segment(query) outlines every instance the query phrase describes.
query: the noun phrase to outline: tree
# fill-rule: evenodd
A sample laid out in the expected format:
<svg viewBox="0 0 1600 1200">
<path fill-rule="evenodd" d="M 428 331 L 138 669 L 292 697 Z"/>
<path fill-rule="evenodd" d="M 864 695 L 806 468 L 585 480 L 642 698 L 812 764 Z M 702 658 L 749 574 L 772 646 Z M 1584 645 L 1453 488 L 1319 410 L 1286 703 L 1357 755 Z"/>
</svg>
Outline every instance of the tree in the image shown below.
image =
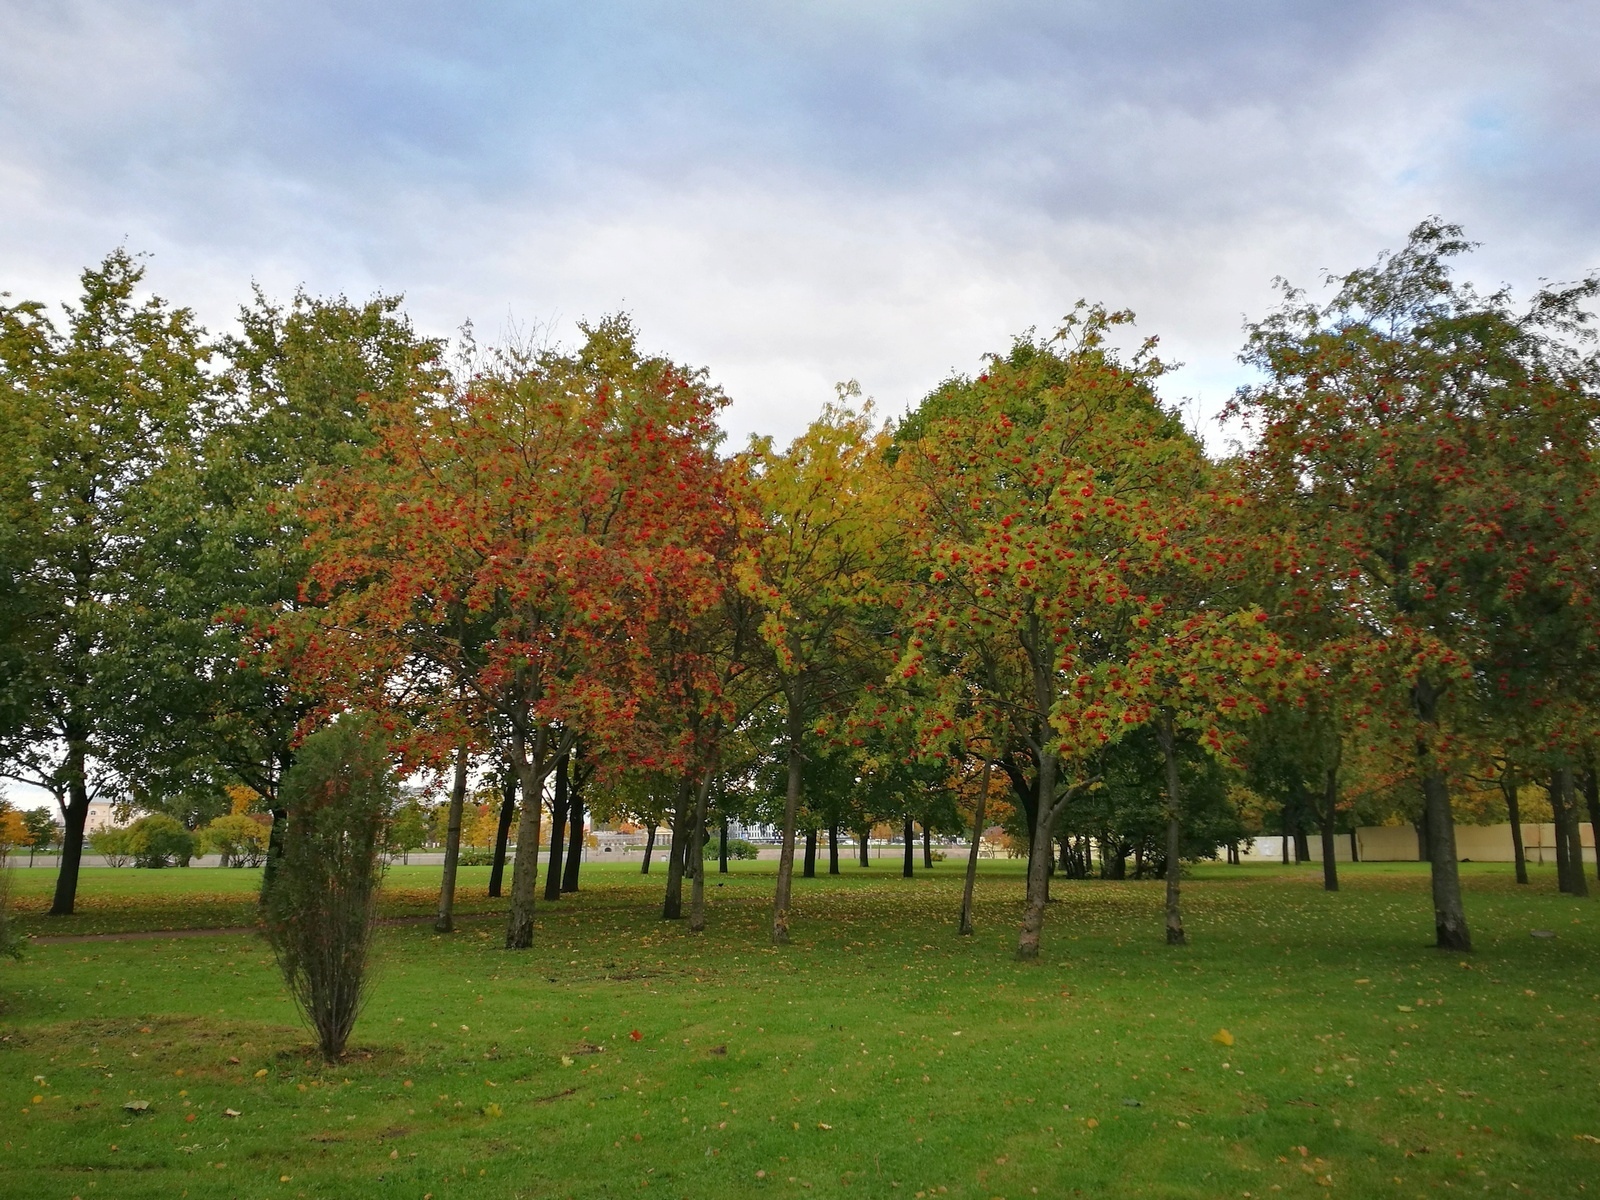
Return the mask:
<svg viewBox="0 0 1600 1200">
<path fill-rule="evenodd" d="M 586 343 L 575 353 L 507 354 L 452 393 L 373 406 L 378 442 L 362 463 L 321 483 L 309 511 L 315 561 L 307 591 L 326 606 L 299 665 L 313 679 L 338 679 L 351 696 L 414 695 L 437 736 L 492 723 L 504 730 L 523 802 L 517 836 L 506 940 L 513 950 L 530 946 L 544 782 L 581 734 L 595 752 L 630 753 L 628 729 L 653 687 L 645 635 L 669 595 L 698 588 L 706 558 L 698 546 L 696 513 L 714 467 L 715 411 L 722 399 L 701 374 L 638 353 L 632 326 L 620 317 L 586 329 Z"/>
<path fill-rule="evenodd" d="M 750 453 L 751 505 L 762 523 L 742 549 L 736 571 L 739 588 L 762 608 L 761 634 L 783 697 L 785 714 L 786 784 L 772 932 L 774 945 L 788 943 L 796 826 L 803 793 L 804 740 L 818 710 L 851 695 L 861 677 L 859 664 L 881 656 L 881 643 L 870 643 L 854 620 L 877 587 L 872 569 L 891 526 L 885 521 L 883 455 L 888 437 L 873 429 L 871 412 L 857 413 L 843 403 L 856 393 L 846 386 L 835 403 L 780 455 L 768 440 L 754 439 Z"/>
<path fill-rule="evenodd" d="M 329 1063 L 341 1057 L 362 1005 L 370 975 L 366 967 L 375 921 L 387 826 L 397 799 L 388 736 L 376 718 L 349 713 L 305 740 L 294 766 L 283 781 L 282 797 L 288 811 L 281 862 L 266 895 L 266 932 L 292 997 L 317 1036 L 319 1050 Z"/>
<path fill-rule="evenodd" d="M 34 857 L 37 852 L 48 850 L 51 846 L 56 844 L 60 833 L 60 826 L 49 810 L 45 808 L 29 809 L 22 814 L 23 823 L 29 836 L 29 866 L 33 865 Z"/>
<path fill-rule="evenodd" d="M 1109 332 L 1132 317 L 1083 305 L 1051 340 L 1020 339 L 975 379 L 954 378 L 930 395 L 897 433 L 898 469 L 920 577 L 907 606 L 909 628 L 897 674 L 908 681 L 926 673 L 958 677 L 960 685 L 931 690 L 919 723 L 928 752 L 944 755 L 969 703 L 1006 716 L 1001 753 L 991 754 L 1010 778 L 1030 834 L 1027 900 L 1017 953 L 1026 960 L 1037 957 L 1053 860 L 1053 834 L 1066 809 L 1095 781 L 1093 756 L 1172 705 L 1206 651 L 1210 617 L 1193 628 L 1153 585 L 1160 573 L 1193 557 L 1177 535 L 1205 463 L 1199 445 L 1157 401 L 1151 386 L 1164 370 L 1149 341 L 1126 362 L 1106 343 Z"/>
<path fill-rule="evenodd" d="M 73 913 L 89 801 L 115 783 L 107 768 L 130 704 L 129 684 L 151 647 L 134 633 L 142 548 L 149 523 L 160 518 L 154 499 L 162 472 L 192 456 L 196 414 L 210 386 L 201 368 L 208 353 L 191 313 L 157 299 L 135 300 L 144 270 L 121 249 L 81 276 L 82 294 L 59 331 L 39 304 L 27 302 L 0 308 L 0 512 L 0 551 L 8 578 L 0 625 L 27 630 L 20 646 L 8 647 L 4 729 L 0 729 L 0 772 L 44 787 L 58 799 L 65 826 L 52 916 Z"/>
<path fill-rule="evenodd" d="M 164 813 L 152 813 L 137 819 L 127 829 L 128 846 L 137 867 L 150 868 L 163 868 L 176 865 L 187 867 L 196 850 L 196 840 L 193 834 L 174 818 Z"/>
<path fill-rule="evenodd" d="M 319 479 L 357 464 L 374 443 L 368 412 L 374 403 L 394 404 L 446 386 L 442 342 L 417 335 L 393 296 L 357 303 L 298 294 L 284 307 L 257 293 L 240 312 L 238 331 L 220 341 L 222 362 L 199 453 L 162 474 L 158 498 L 160 518 L 146 531 L 139 628 L 145 646 L 125 723 L 134 731 L 117 747 L 124 773 L 148 781 L 143 802 L 175 808 L 202 785 L 235 780 L 251 788 L 274 818 L 274 842 L 281 841 L 285 811 L 276 794 L 305 728 L 332 704 L 324 681 L 293 673 L 305 634 L 303 590 L 313 555 L 300 499 Z M 190 802 L 182 818 L 199 821 L 215 814 Z M 269 856 L 263 890 L 275 866 Z"/>
<path fill-rule="evenodd" d="M 1570 348 L 1587 318 L 1581 307 L 1600 287 L 1596 280 L 1538 293 L 1526 313 L 1513 312 L 1506 292 L 1483 296 L 1451 279 L 1448 260 L 1469 248 L 1458 227 L 1431 218 L 1414 228 L 1405 249 L 1337 279 L 1334 297 L 1321 307 L 1287 286 L 1283 306 L 1251 328 L 1244 359 L 1264 373 L 1264 383 L 1241 391 L 1236 406 L 1259 435 L 1247 462 L 1258 491 L 1295 515 L 1308 573 L 1356 613 L 1381 664 L 1381 691 L 1409 708 L 1409 736 L 1422 793 L 1439 949 L 1471 950 L 1457 869 L 1448 769 L 1483 697 L 1476 681 L 1501 675 L 1514 687 L 1503 652 L 1527 633 L 1528 599 L 1564 595 L 1571 603 L 1558 610 L 1591 631 L 1596 610 L 1578 567 L 1588 553 L 1569 535 L 1549 535 L 1563 525 L 1562 502 L 1593 493 L 1594 363 Z"/>
</svg>

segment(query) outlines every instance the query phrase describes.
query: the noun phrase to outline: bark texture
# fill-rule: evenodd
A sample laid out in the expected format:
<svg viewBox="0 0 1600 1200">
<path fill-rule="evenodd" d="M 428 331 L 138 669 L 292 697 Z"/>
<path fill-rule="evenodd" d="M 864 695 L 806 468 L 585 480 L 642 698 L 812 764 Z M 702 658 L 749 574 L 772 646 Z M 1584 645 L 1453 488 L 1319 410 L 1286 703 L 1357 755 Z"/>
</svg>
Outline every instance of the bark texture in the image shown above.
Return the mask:
<svg viewBox="0 0 1600 1200">
<path fill-rule="evenodd" d="M 462 744 L 456 752 L 447 822 L 447 828 L 442 880 L 434 931 L 440 933 L 453 933 L 453 909 L 459 860 L 462 820 L 467 784 L 468 754 L 466 746 Z"/>
<path fill-rule="evenodd" d="M 992 763 L 985 758 L 974 818 L 973 832 L 966 869 L 958 933 L 965 936 L 973 934 L 972 912 L 976 873 L 982 834 L 985 820 L 986 807 L 992 771 Z"/>
</svg>

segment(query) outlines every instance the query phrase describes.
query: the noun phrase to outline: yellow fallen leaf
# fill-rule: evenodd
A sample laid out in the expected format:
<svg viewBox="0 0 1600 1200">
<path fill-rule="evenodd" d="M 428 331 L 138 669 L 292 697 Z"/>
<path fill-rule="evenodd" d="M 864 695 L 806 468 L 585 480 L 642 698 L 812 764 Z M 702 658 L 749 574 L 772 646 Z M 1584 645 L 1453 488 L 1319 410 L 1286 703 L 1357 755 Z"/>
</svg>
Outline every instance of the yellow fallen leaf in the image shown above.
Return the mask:
<svg viewBox="0 0 1600 1200">
<path fill-rule="evenodd" d="M 1217 1031 L 1212 1037 L 1212 1041 L 1220 1045 L 1227 1047 L 1232 1047 L 1235 1043 L 1235 1038 L 1225 1027 Z"/>
<path fill-rule="evenodd" d="M 819 1122 L 817 1126 L 818 1130 L 831 1131 L 832 1126 L 829 1124 Z"/>
<path fill-rule="evenodd" d="M 572 1066 L 574 1061 L 570 1056 L 562 1055 L 560 1059 L 560 1062 L 563 1067 L 568 1067 Z"/>
<path fill-rule="evenodd" d="M 1091 1117 L 1086 1122 L 1086 1126 L 1091 1129 L 1097 1128 L 1099 1123 L 1097 1119 Z"/>
<path fill-rule="evenodd" d="M 268 1073 L 267 1069 L 263 1068 L 256 1071 L 254 1077 L 259 1078 L 266 1076 Z"/>
<path fill-rule="evenodd" d="M 1397 1007 L 1398 1011 L 1409 1013 L 1413 1011 L 1413 1007 L 1406 1005 L 1398 1005 Z"/>
</svg>

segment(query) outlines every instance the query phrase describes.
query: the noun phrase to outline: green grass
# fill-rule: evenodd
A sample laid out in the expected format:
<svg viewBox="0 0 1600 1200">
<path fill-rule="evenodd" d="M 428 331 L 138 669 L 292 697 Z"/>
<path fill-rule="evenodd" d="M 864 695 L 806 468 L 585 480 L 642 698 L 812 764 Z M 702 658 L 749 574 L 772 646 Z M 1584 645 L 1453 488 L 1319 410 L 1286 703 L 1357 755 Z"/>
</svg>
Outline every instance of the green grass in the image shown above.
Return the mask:
<svg viewBox="0 0 1600 1200">
<path fill-rule="evenodd" d="M 263 943 L 253 935 L 33 945 L 22 963 L 0 966 L 0 1195 L 23 1197 L 291 1197 L 894 1196 L 1433 1196 L 1455 1191 L 1578 1197 L 1600 1168 L 1600 923 L 1593 905 L 1556 896 L 1549 872 L 1518 890 L 1504 867 L 1465 867 L 1477 953 L 1469 960 L 1431 950 L 1426 869 L 1388 866 L 1346 869 L 1344 892 L 1324 895 L 1316 869 L 1203 867 L 1186 889 L 1190 948 L 1162 946 L 1159 884 L 1058 883 L 1038 965 L 1011 959 L 1022 888 L 1018 864 L 984 864 L 975 938 L 954 937 L 958 864 L 903 882 L 888 864 L 798 885 L 794 944 L 779 953 L 765 944 L 772 864 L 751 864 L 712 890 L 711 929 L 700 937 L 657 919 L 661 878 L 626 868 L 589 869 L 581 894 L 541 908 L 533 951 L 505 953 L 479 868 L 464 872 L 472 917 L 450 938 L 404 924 L 382 930 L 376 982 L 347 1062 L 332 1070 L 315 1061 Z M 86 872 L 84 917 L 61 923 L 25 914 L 26 929 L 149 927 L 183 912 L 198 927 L 249 919 L 253 871 Z M 428 867 L 395 871 L 388 910 L 430 909 Z M 17 898 L 33 910 L 48 888 L 20 872 Z"/>
</svg>

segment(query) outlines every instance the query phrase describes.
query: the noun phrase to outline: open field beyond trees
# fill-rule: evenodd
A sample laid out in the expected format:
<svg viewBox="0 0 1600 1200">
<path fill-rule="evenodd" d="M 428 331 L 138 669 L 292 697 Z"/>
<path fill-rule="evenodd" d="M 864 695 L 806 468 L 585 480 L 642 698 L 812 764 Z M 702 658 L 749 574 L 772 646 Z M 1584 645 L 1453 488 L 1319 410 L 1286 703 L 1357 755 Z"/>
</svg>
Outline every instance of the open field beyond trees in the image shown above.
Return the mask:
<svg viewBox="0 0 1600 1200">
<path fill-rule="evenodd" d="M 793 945 L 770 947 L 771 864 L 748 864 L 711 883 L 711 926 L 703 936 L 658 919 L 660 877 L 596 866 L 578 895 L 541 907 L 531 952 L 502 951 L 502 903 L 485 898 L 485 869 L 464 868 L 458 934 L 440 938 L 425 924 L 391 922 L 380 933 L 376 982 L 344 1063 L 325 1067 L 291 1006 L 265 943 L 255 933 L 33 943 L 20 963 L 0 965 L 0 1192 L 19 1197 L 603 1196 L 1175 1196 L 1586 1195 L 1600 1165 L 1600 923 L 1591 904 L 1556 895 L 1553 870 L 1519 890 L 1504 867 L 1463 867 L 1478 949 L 1471 957 L 1433 950 L 1425 864 L 1346 867 L 1343 892 L 1324 894 L 1316 869 L 1200 867 L 1186 889 L 1189 947 L 1163 946 L 1160 883 L 1057 882 L 1038 963 L 1013 959 L 1023 895 L 1020 864 L 986 863 L 979 879 L 976 937 L 954 936 L 960 869 L 951 863 L 906 882 L 889 862 L 834 879 L 797 880 Z M 46 919 L 52 872 L 15 872 L 14 902 L 23 929 L 33 935 L 232 926 L 252 919 L 258 871 L 85 871 L 78 917 Z M 383 912 L 401 918 L 430 911 L 438 868 L 393 868 Z"/>
</svg>

